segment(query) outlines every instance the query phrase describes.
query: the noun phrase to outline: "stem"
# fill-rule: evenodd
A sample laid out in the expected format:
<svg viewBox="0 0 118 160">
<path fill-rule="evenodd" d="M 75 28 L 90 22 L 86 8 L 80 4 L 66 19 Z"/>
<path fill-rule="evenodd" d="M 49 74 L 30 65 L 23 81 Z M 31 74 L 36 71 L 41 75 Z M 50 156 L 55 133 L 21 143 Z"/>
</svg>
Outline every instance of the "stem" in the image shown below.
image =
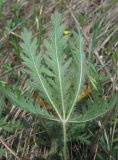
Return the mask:
<svg viewBox="0 0 118 160">
<path fill-rule="evenodd" d="M 66 141 L 67 143 L 66 136 L 67 136 L 66 133 L 66 123 L 63 123 L 63 143 L 64 147 L 63 150 L 64 160 L 67 160 L 67 148 Z"/>
</svg>

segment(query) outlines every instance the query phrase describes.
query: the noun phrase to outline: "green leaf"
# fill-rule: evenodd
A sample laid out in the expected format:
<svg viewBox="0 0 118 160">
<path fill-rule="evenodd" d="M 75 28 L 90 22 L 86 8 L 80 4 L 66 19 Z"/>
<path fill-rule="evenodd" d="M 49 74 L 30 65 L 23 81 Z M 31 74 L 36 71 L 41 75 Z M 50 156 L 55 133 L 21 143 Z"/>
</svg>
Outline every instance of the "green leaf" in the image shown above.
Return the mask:
<svg viewBox="0 0 118 160">
<path fill-rule="evenodd" d="M 6 96 L 10 99 L 10 101 L 16 105 L 18 105 L 16 106 L 23 110 L 34 114 L 36 115 L 40 115 L 43 119 L 44 118 L 52 120 L 57 121 L 59 120 L 53 116 L 54 115 L 48 113 L 48 112 L 45 108 L 41 109 L 40 104 L 38 102 L 34 104 L 33 103 L 32 96 L 29 94 L 22 95 L 18 93 L 14 94 L 11 92 L 9 88 L 1 88 L 1 89 L 5 95 Z M 23 98 L 24 96 L 25 98 L 25 99 Z"/>
<path fill-rule="evenodd" d="M 4 129 L 6 131 L 11 132 L 15 131 L 15 130 L 23 127 L 21 123 L 20 124 L 20 120 L 19 122 L 12 120 L 13 121 L 8 121 L 4 120 L 7 118 L 0 118 L 0 128 Z"/>
<path fill-rule="evenodd" d="M 118 98 L 116 94 L 114 94 L 108 103 L 108 101 L 101 100 L 103 99 L 99 99 L 96 101 L 92 103 L 94 104 L 90 104 L 90 108 L 89 106 L 88 110 L 84 110 L 83 114 L 80 115 L 75 113 L 75 117 L 71 120 L 68 122 L 77 123 L 82 123 L 90 121 L 95 119 L 101 116 L 107 112 L 114 107 L 117 101 L 117 97 Z"/>
<path fill-rule="evenodd" d="M 65 29 L 65 27 L 61 22 L 61 16 L 58 12 L 54 12 L 56 13 L 51 17 L 52 25 L 52 29 L 50 33 L 49 34 L 48 39 L 44 41 L 44 43 L 45 49 L 40 51 L 40 53 L 37 52 L 38 47 L 36 38 L 32 40 L 32 36 L 31 32 L 26 29 L 25 28 L 21 35 L 23 41 L 21 44 L 23 51 L 22 60 L 23 58 L 24 64 L 28 67 L 24 71 L 28 73 L 29 74 L 31 79 L 30 83 L 33 88 L 37 88 L 42 95 L 48 100 L 57 114 L 60 120 L 63 121 L 63 119 L 69 119 L 70 116 L 76 103 L 78 95 L 79 94 L 83 84 L 84 80 L 84 66 L 83 68 L 84 61 L 83 44 L 83 40 L 81 34 L 74 33 L 74 39 L 75 43 L 73 43 L 72 50 L 69 51 L 71 52 L 67 52 L 68 40 L 69 36 L 64 36 L 63 33 Z M 73 64 L 71 64 L 75 62 L 74 66 L 77 72 L 77 74 L 73 68 Z M 73 80 L 72 76 L 75 76 L 74 80 Z"/>
</svg>

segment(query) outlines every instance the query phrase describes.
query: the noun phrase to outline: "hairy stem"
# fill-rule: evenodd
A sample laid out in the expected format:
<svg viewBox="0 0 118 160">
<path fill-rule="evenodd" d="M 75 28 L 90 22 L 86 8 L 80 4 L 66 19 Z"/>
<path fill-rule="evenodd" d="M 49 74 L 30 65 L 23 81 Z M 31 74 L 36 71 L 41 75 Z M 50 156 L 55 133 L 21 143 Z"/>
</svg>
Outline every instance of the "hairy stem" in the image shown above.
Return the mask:
<svg viewBox="0 0 118 160">
<path fill-rule="evenodd" d="M 67 137 L 66 132 L 66 123 L 63 123 L 63 146 L 64 144 L 63 149 L 64 160 L 67 160 L 67 147 L 66 142 L 67 144 L 66 135 Z"/>
</svg>

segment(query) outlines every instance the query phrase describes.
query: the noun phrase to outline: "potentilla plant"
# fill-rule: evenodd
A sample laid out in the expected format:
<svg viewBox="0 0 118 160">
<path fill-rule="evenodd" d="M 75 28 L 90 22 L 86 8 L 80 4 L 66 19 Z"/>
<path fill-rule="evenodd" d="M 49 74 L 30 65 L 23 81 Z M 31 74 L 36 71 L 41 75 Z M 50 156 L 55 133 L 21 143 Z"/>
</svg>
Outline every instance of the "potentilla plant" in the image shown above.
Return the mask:
<svg viewBox="0 0 118 160">
<path fill-rule="evenodd" d="M 49 33 L 48 38 L 44 42 L 44 48 L 38 51 L 38 41 L 36 38 L 32 39 L 32 33 L 26 29 L 24 29 L 21 35 L 23 41 L 24 42 L 20 43 L 23 53 L 21 57 L 26 67 L 22 70 L 29 75 L 28 84 L 30 86 L 35 90 L 36 88 L 39 92 L 41 97 L 43 97 L 44 101 L 50 104 L 52 108 L 56 114 L 49 113 L 46 109 L 46 107 L 41 108 L 39 102 L 34 103 L 30 94 L 29 93 L 28 98 L 22 95 L 16 95 L 12 93 L 9 89 L 2 88 L 4 92 L 12 101 L 14 103 L 19 107 L 24 110 L 30 112 L 51 122 L 59 123 L 62 127 L 63 141 L 63 159 L 67 160 L 67 137 L 68 133 L 67 131 L 69 124 L 85 123 L 94 119 L 102 115 L 108 111 L 113 105 L 112 103 L 115 103 L 116 98 L 113 97 L 109 102 L 101 100 L 102 101 L 92 102 L 91 107 L 87 109 L 80 113 L 75 111 L 78 96 L 83 88 L 84 83 L 85 79 L 88 75 L 86 61 L 84 53 L 84 42 L 81 34 L 78 28 L 78 33 L 73 32 L 73 37 L 69 37 L 69 35 L 65 36 L 64 34 L 65 26 L 61 22 L 61 15 L 56 11 L 51 18 L 52 25 L 52 29 Z M 69 43 L 70 46 L 68 50 Z"/>
</svg>

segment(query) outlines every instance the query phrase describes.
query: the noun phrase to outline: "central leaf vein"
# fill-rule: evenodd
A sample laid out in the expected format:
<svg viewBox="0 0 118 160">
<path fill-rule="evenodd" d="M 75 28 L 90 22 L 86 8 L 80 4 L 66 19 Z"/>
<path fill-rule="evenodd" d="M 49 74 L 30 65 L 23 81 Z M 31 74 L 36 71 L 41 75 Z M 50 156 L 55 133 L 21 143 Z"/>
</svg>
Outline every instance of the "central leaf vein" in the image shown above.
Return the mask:
<svg viewBox="0 0 118 160">
<path fill-rule="evenodd" d="M 61 73 L 59 61 L 58 58 L 59 60 L 58 56 L 57 43 L 56 30 L 55 32 L 55 48 L 56 58 L 58 70 L 59 83 L 60 89 L 61 99 L 62 103 L 63 117 L 65 120 L 65 113 L 64 100 L 63 91 L 62 86 L 62 82 Z"/>
</svg>

